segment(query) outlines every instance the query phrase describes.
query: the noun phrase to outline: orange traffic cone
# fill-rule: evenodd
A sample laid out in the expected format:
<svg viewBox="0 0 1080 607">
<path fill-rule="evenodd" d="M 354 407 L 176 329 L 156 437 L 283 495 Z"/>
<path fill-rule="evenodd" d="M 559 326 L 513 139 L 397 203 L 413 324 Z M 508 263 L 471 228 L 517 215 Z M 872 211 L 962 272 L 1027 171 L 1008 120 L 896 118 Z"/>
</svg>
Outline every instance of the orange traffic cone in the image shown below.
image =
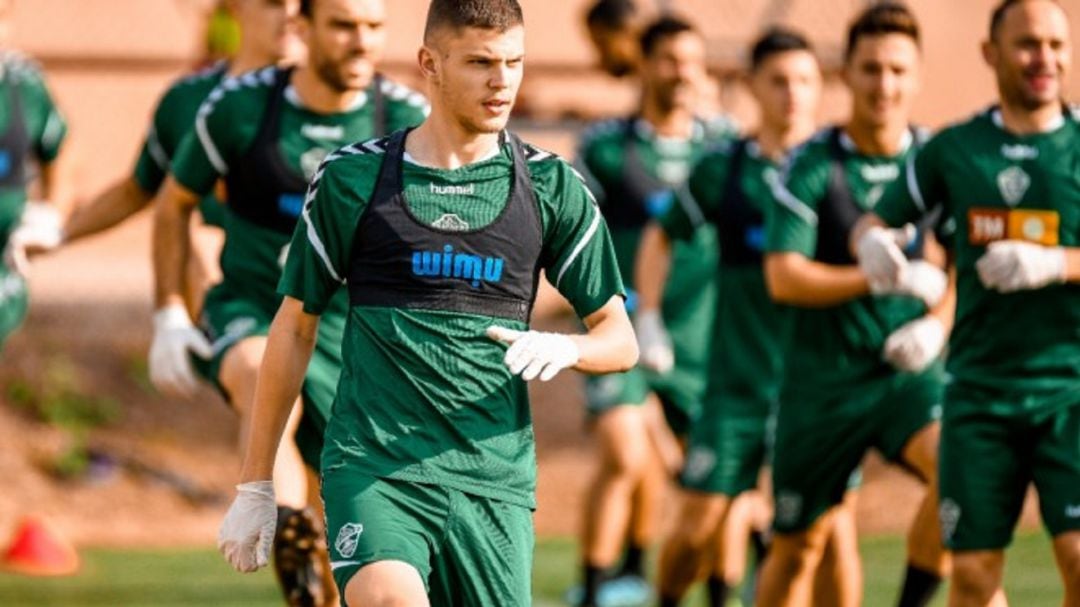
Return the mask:
<svg viewBox="0 0 1080 607">
<path fill-rule="evenodd" d="M 79 558 L 72 544 L 42 518 L 35 516 L 27 516 L 20 523 L 0 563 L 0 568 L 15 573 L 38 576 L 64 576 L 76 573 L 80 565 Z"/>
</svg>

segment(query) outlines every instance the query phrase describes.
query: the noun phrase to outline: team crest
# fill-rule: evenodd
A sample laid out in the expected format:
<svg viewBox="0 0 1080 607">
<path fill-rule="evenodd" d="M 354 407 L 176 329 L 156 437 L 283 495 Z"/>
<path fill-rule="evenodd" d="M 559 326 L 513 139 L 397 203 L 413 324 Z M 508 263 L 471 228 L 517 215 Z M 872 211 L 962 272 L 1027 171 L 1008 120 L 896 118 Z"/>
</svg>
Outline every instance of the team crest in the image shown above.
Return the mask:
<svg viewBox="0 0 1080 607">
<path fill-rule="evenodd" d="M 949 498 L 945 498 L 941 500 L 939 507 L 939 518 L 943 540 L 949 541 L 955 532 L 958 523 L 961 516 L 961 508 L 955 501 Z"/>
<path fill-rule="evenodd" d="M 359 523 L 345 523 L 340 529 L 334 544 L 335 549 L 342 558 L 351 558 L 356 552 L 358 545 L 358 540 L 364 529 L 363 525 Z"/>
<path fill-rule="evenodd" d="M 1031 183 L 1030 176 L 1021 168 L 1017 166 L 1012 166 L 999 173 L 997 177 L 997 183 L 1000 192 L 1004 200 L 1008 206 L 1014 207 L 1020 203 L 1027 191 Z"/>
<path fill-rule="evenodd" d="M 461 231 L 467 231 L 469 228 L 469 224 L 455 214 L 444 214 L 432 224 L 432 227 L 443 230 L 460 232 Z"/>
</svg>

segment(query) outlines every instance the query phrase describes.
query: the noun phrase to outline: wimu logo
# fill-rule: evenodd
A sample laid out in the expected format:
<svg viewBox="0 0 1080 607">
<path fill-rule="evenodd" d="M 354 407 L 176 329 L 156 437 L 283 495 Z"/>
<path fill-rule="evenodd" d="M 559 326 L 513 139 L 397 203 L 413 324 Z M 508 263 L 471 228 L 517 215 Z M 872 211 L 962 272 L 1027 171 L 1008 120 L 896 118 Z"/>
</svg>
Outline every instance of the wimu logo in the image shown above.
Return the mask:
<svg viewBox="0 0 1080 607">
<path fill-rule="evenodd" d="M 462 252 L 454 252 L 452 245 L 444 245 L 442 252 L 422 251 L 413 251 L 412 256 L 412 271 L 414 275 L 422 277 L 433 277 L 456 278 L 468 281 L 473 288 L 479 287 L 482 282 L 491 283 L 498 283 L 501 279 L 504 262 L 503 258 L 481 256 Z"/>
</svg>

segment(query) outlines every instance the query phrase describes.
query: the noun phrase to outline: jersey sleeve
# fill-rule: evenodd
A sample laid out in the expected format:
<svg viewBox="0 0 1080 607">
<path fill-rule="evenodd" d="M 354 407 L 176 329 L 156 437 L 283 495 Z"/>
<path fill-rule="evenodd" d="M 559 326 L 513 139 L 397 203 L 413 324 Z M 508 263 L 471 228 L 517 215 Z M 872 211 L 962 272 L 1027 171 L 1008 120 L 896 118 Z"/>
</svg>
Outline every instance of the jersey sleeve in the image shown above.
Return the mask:
<svg viewBox="0 0 1080 607">
<path fill-rule="evenodd" d="M 730 158 L 728 154 L 721 151 L 706 154 L 695 166 L 685 184 L 676 190 L 676 203 L 657 221 L 672 240 L 691 240 L 699 227 L 716 217 L 720 203 L 727 185 L 728 169 Z"/>
<path fill-rule="evenodd" d="M 795 153 L 783 174 L 769 178 L 769 189 L 773 199 L 770 212 L 766 214 L 766 251 L 771 253 L 794 252 L 812 258 L 816 252 L 818 215 L 817 210 L 820 200 L 826 195 L 830 163 L 828 158 L 823 158 L 809 150 Z"/>
<path fill-rule="evenodd" d="M 171 161 L 180 141 L 170 136 L 172 115 L 174 113 L 172 101 L 175 93 L 171 88 L 161 99 L 155 109 L 150 126 L 144 139 L 135 167 L 133 176 L 141 188 L 147 192 L 156 192 L 169 171 Z"/>
<path fill-rule="evenodd" d="M 234 162 L 243 155 L 255 134 L 261 115 L 251 115 L 254 108 L 261 108 L 264 104 L 245 103 L 244 96 L 252 93 L 233 79 L 227 79 L 210 94 L 197 112 L 193 129 L 187 133 L 179 143 L 170 165 L 171 173 L 181 185 L 200 196 L 209 195 L 218 179 L 228 174 L 230 162 Z"/>
<path fill-rule="evenodd" d="M 51 162 L 57 157 L 67 133 L 67 123 L 57 107 L 41 75 L 35 72 L 21 76 L 21 88 L 32 122 L 31 135 L 34 155 L 41 161 L 46 163 Z"/>
<path fill-rule="evenodd" d="M 302 301 L 305 312 L 318 315 L 322 313 L 345 279 L 349 263 L 349 256 L 357 225 L 366 203 L 347 178 L 340 174 L 341 165 L 328 161 L 318 170 L 309 186 L 303 210 L 292 239 L 278 289 L 281 294 Z"/>
<path fill-rule="evenodd" d="M 893 226 L 899 226 L 909 222 L 915 222 L 927 215 L 940 205 L 943 198 L 943 180 L 938 169 L 939 164 L 937 158 L 941 144 L 938 138 L 934 138 L 921 149 L 910 154 L 906 161 L 902 179 L 895 180 L 886 190 L 873 211 L 886 223 Z M 948 226 L 938 225 L 938 236 L 946 235 Z"/>
<path fill-rule="evenodd" d="M 625 295 L 611 238 L 595 199 L 577 174 L 562 161 L 557 161 L 559 165 L 553 180 L 553 192 L 547 193 L 537 192 L 541 197 L 550 197 L 550 216 L 544 225 L 543 263 L 548 280 L 572 305 L 580 318 L 584 318 L 597 311 L 613 297 Z"/>
</svg>

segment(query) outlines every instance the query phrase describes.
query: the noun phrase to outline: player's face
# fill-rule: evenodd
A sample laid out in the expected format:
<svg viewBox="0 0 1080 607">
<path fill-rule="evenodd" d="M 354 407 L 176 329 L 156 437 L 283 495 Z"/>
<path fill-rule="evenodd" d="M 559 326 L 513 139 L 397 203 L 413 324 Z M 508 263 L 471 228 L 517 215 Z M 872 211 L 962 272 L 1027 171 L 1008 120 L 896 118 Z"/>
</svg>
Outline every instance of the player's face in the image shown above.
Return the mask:
<svg viewBox="0 0 1080 607">
<path fill-rule="evenodd" d="M 1019 3 L 1008 10 L 993 39 L 984 45 L 984 56 L 995 72 L 1001 94 L 1007 101 L 1032 110 L 1051 104 L 1061 103 L 1065 83 L 1071 63 L 1071 45 L 1068 19 L 1060 6 L 1047 0 Z"/>
<path fill-rule="evenodd" d="M 677 109 L 692 109 L 696 106 L 698 88 L 706 78 L 704 41 L 694 32 L 684 32 L 660 40 L 652 50 L 649 56 L 643 59 L 641 73 L 647 96 L 649 94 L 663 111 L 671 111 Z"/>
<path fill-rule="evenodd" d="M 787 129 L 800 122 L 812 122 L 816 116 L 822 88 L 822 79 L 818 62 L 812 53 L 802 50 L 793 50 L 773 55 L 764 60 L 751 77 L 751 90 L 760 107 L 763 123 L 783 129 Z"/>
<path fill-rule="evenodd" d="M 897 33 L 860 37 L 844 69 L 844 78 L 852 92 L 854 119 L 879 126 L 908 122 L 912 104 L 919 87 L 919 68 L 920 54 L 916 42 L 908 36 Z"/>
<path fill-rule="evenodd" d="M 322 81 L 335 90 L 342 92 L 359 90 L 368 86 L 374 77 L 376 66 L 383 54 L 386 42 L 385 9 L 383 0 L 319 0 L 314 3 L 311 18 L 301 20 L 301 27 L 308 49 L 308 63 Z"/>
<path fill-rule="evenodd" d="M 261 54 L 278 60 L 288 57 L 296 42 L 292 24 L 299 10 L 299 0 L 238 0 L 234 5 L 234 14 L 241 28 L 242 36 L 252 44 Z"/>
<path fill-rule="evenodd" d="M 599 27 L 589 26 L 588 31 L 589 38 L 598 56 L 598 60 L 601 68 L 610 75 L 616 77 L 624 77 L 634 72 L 639 59 L 639 42 L 635 33 L 631 27 L 617 28 Z"/>
<path fill-rule="evenodd" d="M 522 80 L 524 65 L 524 27 L 516 26 L 504 32 L 471 27 L 439 32 L 431 46 L 421 50 L 421 65 L 432 84 L 432 105 L 438 107 L 461 126 L 466 132 L 478 134 L 499 132 L 506 126 Z"/>
</svg>

